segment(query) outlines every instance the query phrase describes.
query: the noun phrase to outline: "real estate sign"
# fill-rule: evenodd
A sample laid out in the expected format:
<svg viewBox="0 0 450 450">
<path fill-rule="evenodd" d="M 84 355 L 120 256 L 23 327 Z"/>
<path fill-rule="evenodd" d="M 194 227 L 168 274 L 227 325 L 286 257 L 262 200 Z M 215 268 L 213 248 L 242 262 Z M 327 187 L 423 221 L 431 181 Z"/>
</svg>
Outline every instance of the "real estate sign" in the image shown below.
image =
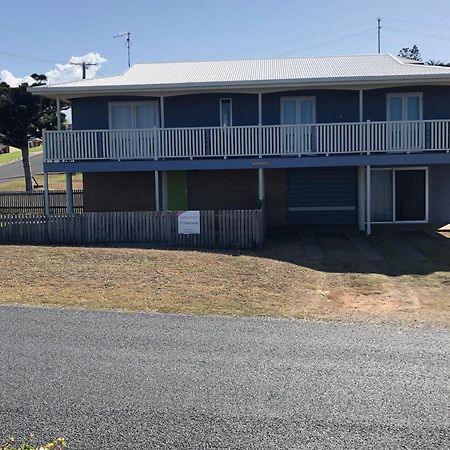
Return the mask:
<svg viewBox="0 0 450 450">
<path fill-rule="evenodd" d="M 184 211 L 178 213 L 178 234 L 200 234 L 200 211 Z"/>
</svg>

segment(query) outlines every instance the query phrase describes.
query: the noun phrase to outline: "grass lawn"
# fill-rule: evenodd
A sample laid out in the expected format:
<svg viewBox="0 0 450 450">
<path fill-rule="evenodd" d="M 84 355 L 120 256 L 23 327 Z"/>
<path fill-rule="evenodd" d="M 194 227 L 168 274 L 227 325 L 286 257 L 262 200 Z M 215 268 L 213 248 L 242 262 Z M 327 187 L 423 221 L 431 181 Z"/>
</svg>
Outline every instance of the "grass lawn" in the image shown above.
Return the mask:
<svg viewBox="0 0 450 450">
<path fill-rule="evenodd" d="M 22 158 L 21 151 L 18 149 L 12 149 L 10 153 L 2 154 L 0 156 L 0 165 L 1 165 L 21 160 Z M 31 149 L 30 150 L 30 154 L 33 154 L 38 153 L 43 151 L 42 146 L 38 146 L 40 147 L 35 147 Z"/>
<path fill-rule="evenodd" d="M 114 248 L 86 248 L 1 246 L 2 266 L 9 269 L 0 286 L 0 304 L 23 304 L 102 309 L 115 309 L 203 314 L 262 315 L 286 317 L 330 319 L 383 322 L 387 321 L 450 326 L 450 239 L 442 236 L 433 238 L 423 233 L 407 235 L 408 242 L 414 244 L 427 257 L 426 261 L 406 260 L 400 248 L 396 249 L 388 243 L 391 238 L 380 236 L 371 238 L 372 245 L 385 257 L 384 261 L 374 262 L 368 261 L 345 241 L 345 236 L 338 233 L 322 234 L 319 241 L 326 247 L 326 259 L 315 262 L 306 257 L 297 235 L 273 237 L 263 251 L 236 254 L 215 252 Z"/>
<path fill-rule="evenodd" d="M 0 184 L 0 191 L 24 191 L 25 189 L 24 178 L 18 178 Z M 66 181 L 65 174 L 49 174 L 49 188 L 55 190 L 66 190 Z M 79 190 L 83 189 L 82 174 L 77 174 L 73 176 L 73 190 Z M 40 186 L 44 185 L 43 174 L 39 175 L 34 175 L 34 177 L 37 181 Z M 37 190 L 43 190 L 43 187 L 36 189 Z"/>
</svg>

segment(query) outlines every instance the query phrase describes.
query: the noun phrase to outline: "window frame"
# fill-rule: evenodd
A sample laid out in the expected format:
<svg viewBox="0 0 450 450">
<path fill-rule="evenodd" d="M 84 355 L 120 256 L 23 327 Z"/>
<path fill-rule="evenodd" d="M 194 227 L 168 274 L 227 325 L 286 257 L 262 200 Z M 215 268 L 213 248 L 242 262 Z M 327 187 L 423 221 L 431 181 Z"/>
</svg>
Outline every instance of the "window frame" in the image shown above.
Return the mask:
<svg viewBox="0 0 450 450">
<path fill-rule="evenodd" d="M 159 102 L 156 100 L 150 100 L 148 101 L 114 101 L 108 102 L 108 126 L 110 130 L 121 130 L 112 128 L 112 113 L 111 111 L 114 106 L 127 106 L 131 107 L 131 119 L 132 129 L 137 129 L 137 121 L 136 106 L 156 106 L 157 122 L 157 126 L 152 128 L 160 128 L 160 119 Z M 146 129 L 153 129 L 150 127 Z"/>
<path fill-rule="evenodd" d="M 280 125 L 289 125 L 284 123 L 284 103 L 287 101 L 296 101 L 296 113 L 301 121 L 301 101 L 312 101 L 313 111 L 313 120 L 311 124 L 305 124 L 301 123 L 291 124 L 290 125 L 313 125 L 317 124 L 316 103 L 316 96 L 282 96 L 280 99 Z"/>
<path fill-rule="evenodd" d="M 371 168 L 371 171 L 380 171 L 382 170 L 391 171 L 392 193 L 392 221 L 371 221 L 371 224 L 414 224 L 429 223 L 429 166 L 409 166 L 407 167 L 383 167 Z M 421 170 L 425 171 L 425 220 L 418 220 L 400 221 L 396 220 L 396 192 L 395 173 L 398 171 L 410 171 L 413 170 Z"/>
<path fill-rule="evenodd" d="M 229 97 L 219 98 L 220 121 L 220 126 L 223 127 L 228 127 L 233 126 L 233 111 L 232 98 Z M 228 125 L 224 125 L 223 122 L 223 116 L 222 103 L 226 101 L 229 102 L 230 106 L 230 124 Z"/>
<path fill-rule="evenodd" d="M 408 97 L 419 97 L 419 121 L 423 120 L 423 94 L 422 90 L 417 92 L 404 92 L 392 93 L 386 94 L 386 117 L 387 121 L 392 121 L 390 117 L 390 103 L 392 98 L 397 97 L 402 97 L 402 117 L 407 113 L 407 101 Z M 411 121 L 403 118 L 400 121 Z"/>
</svg>

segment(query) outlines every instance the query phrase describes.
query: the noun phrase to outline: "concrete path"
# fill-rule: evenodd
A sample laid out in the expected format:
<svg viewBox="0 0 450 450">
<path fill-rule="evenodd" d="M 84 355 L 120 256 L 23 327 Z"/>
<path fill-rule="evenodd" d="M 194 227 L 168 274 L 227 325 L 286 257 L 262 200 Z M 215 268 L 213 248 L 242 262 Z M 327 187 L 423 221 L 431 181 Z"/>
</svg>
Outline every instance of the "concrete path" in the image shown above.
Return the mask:
<svg viewBox="0 0 450 450">
<path fill-rule="evenodd" d="M 313 232 L 305 229 L 300 232 L 300 238 L 302 242 L 305 253 L 309 258 L 316 260 L 323 259 L 325 256 L 323 251 Z"/>
<path fill-rule="evenodd" d="M 11 179 L 20 178 L 24 176 L 23 169 L 22 160 L 0 166 L 0 183 L 10 181 Z M 43 173 L 43 153 L 38 153 L 40 154 L 30 155 L 30 162 L 31 170 L 33 175 Z"/>
<path fill-rule="evenodd" d="M 450 384 L 449 332 L 442 329 L 403 329 L 398 327 L 358 325 L 343 323 L 245 318 L 195 317 L 168 315 L 72 311 L 7 307 L 0 307 L 0 438 L 32 432 L 42 439 L 64 436 L 70 440 L 70 449 L 428 449 L 450 448 Z"/>
</svg>

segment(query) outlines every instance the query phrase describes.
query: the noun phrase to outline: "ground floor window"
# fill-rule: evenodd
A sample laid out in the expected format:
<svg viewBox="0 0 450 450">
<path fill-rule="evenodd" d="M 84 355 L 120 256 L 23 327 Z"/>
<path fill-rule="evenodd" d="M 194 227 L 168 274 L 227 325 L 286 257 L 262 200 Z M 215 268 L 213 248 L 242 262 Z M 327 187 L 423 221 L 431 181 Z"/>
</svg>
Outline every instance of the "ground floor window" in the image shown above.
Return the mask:
<svg viewBox="0 0 450 450">
<path fill-rule="evenodd" d="M 371 170 L 371 219 L 372 223 L 421 222 L 428 222 L 428 172 L 427 168 L 379 168 Z"/>
</svg>

